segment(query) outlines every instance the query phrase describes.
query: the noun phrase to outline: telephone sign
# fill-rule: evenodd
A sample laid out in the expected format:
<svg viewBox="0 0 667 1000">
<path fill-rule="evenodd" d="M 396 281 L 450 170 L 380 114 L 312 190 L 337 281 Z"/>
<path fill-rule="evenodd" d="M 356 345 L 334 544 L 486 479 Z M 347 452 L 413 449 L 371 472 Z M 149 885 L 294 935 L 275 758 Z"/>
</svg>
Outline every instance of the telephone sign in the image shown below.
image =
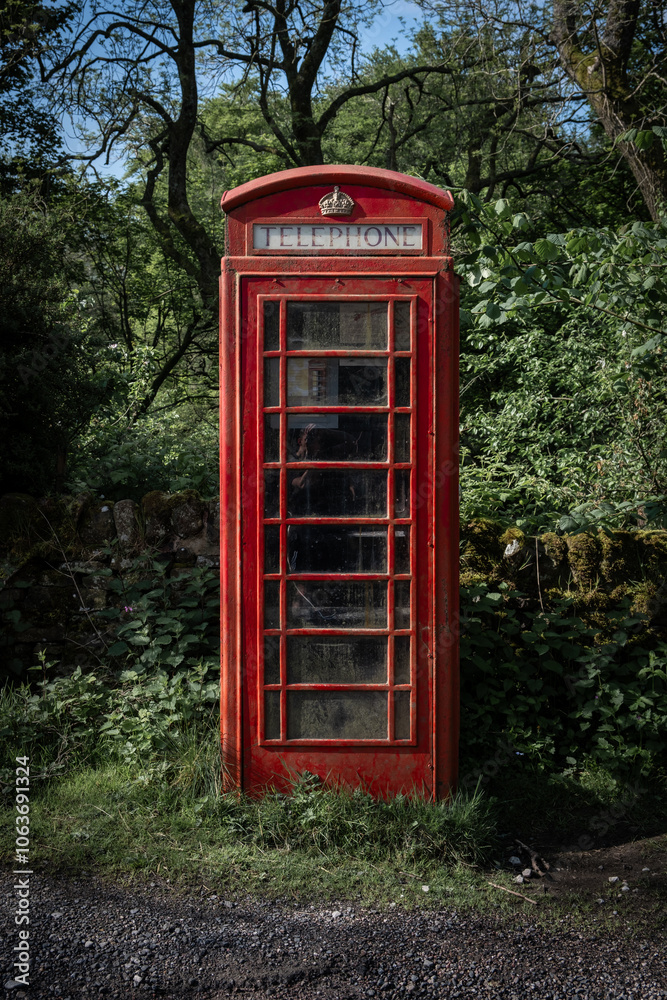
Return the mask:
<svg viewBox="0 0 667 1000">
<path fill-rule="evenodd" d="M 456 782 L 458 731 L 458 283 L 449 254 L 448 221 L 452 195 L 421 180 L 391 171 L 349 166 L 296 168 L 261 178 L 224 193 L 228 238 L 221 279 L 221 729 L 225 786 L 254 792 L 287 786 L 293 775 L 307 770 L 335 783 L 363 787 L 380 796 L 412 792 L 431 799 L 445 796 Z"/>
</svg>

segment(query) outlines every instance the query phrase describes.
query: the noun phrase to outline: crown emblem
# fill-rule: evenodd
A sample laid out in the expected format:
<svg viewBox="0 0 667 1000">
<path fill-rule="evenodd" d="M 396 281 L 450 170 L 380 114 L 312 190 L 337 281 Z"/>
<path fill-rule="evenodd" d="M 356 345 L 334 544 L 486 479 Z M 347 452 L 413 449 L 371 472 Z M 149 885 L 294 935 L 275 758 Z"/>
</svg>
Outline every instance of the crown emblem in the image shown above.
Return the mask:
<svg viewBox="0 0 667 1000">
<path fill-rule="evenodd" d="M 352 198 L 348 195 L 341 192 L 338 186 L 334 186 L 334 191 L 324 196 L 319 202 L 320 211 L 323 216 L 345 216 L 350 215 L 355 204 Z"/>
</svg>

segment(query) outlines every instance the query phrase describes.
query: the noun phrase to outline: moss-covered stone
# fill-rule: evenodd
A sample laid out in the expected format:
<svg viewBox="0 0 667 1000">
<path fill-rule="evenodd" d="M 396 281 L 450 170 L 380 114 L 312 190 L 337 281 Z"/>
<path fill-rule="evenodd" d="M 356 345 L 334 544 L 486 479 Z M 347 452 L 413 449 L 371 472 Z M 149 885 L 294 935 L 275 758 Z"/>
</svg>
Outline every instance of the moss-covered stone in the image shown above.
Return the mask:
<svg viewBox="0 0 667 1000">
<path fill-rule="evenodd" d="M 85 545 L 102 545 L 111 541 L 115 536 L 116 531 L 113 514 L 113 503 L 104 501 L 90 505 L 80 519 L 78 532 L 81 542 Z"/>
<path fill-rule="evenodd" d="M 568 560 L 573 579 L 580 587 L 592 587 L 596 585 L 600 574 L 601 548 L 597 537 L 586 533 L 566 536 L 568 555 Z"/>
<path fill-rule="evenodd" d="M 145 526 L 145 537 L 148 544 L 153 545 L 160 544 L 169 532 L 171 516 L 170 495 L 159 491 L 152 491 L 143 497 L 141 503 Z"/>
<path fill-rule="evenodd" d="M 637 553 L 643 575 L 659 583 L 667 579 L 667 531 L 641 531 L 636 533 Z"/>
<path fill-rule="evenodd" d="M 635 580 L 640 577 L 641 571 L 636 534 L 628 531 L 617 531 L 610 535 L 600 531 L 598 536 L 601 552 L 600 574 L 601 582 L 609 588 L 613 589 L 630 580 Z"/>
<path fill-rule="evenodd" d="M 27 552 L 35 543 L 37 524 L 41 520 L 37 503 L 33 498 L 25 494 L 14 493 L 3 495 L 0 499 L 0 552 L 4 556 L 9 556 L 16 559 Z"/>
<path fill-rule="evenodd" d="M 141 516 L 141 509 L 137 503 L 131 499 L 127 499 L 116 502 L 113 509 L 114 520 L 118 542 L 124 553 L 138 551 L 143 541 L 143 528 Z"/>
<path fill-rule="evenodd" d="M 176 533 L 180 538 L 188 538 L 200 533 L 203 527 L 204 505 L 197 495 L 189 495 L 194 491 L 188 491 L 188 496 L 182 493 L 176 495 L 180 501 L 172 507 L 171 523 Z"/>
<path fill-rule="evenodd" d="M 479 518 L 467 523 L 462 529 L 462 539 L 465 545 L 461 560 L 462 564 L 466 569 L 490 575 L 497 576 L 503 553 L 501 538 L 505 530 L 501 525 L 491 519 Z"/>
<path fill-rule="evenodd" d="M 160 544 L 175 526 L 172 519 L 176 512 L 177 524 L 184 530 L 194 534 L 203 528 L 203 505 L 199 493 L 194 490 L 186 490 L 173 494 L 168 494 L 157 491 L 153 491 L 142 498 L 141 505 L 145 521 L 145 537 L 148 544 Z"/>
</svg>

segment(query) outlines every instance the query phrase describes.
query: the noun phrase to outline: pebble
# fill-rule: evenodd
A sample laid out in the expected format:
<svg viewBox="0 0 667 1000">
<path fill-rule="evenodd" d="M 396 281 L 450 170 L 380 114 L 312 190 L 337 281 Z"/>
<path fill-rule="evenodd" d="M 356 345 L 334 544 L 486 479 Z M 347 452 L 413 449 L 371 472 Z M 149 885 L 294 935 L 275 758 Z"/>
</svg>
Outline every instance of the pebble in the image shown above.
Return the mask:
<svg viewBox="0 0 667 1000">
<path fill-rule="evenodd" d="M 617 876 L 612 876 L 608 878 L 608 881 L 613 884 L 619 881 L 619 877 Z"/>
<path fill-rule="evenodd" d="M 515 856 L 513 856 L 509 858 L 509 863 L 514 866 L 519 866 L 521 863 L 521 859 Z"/>
</svg>

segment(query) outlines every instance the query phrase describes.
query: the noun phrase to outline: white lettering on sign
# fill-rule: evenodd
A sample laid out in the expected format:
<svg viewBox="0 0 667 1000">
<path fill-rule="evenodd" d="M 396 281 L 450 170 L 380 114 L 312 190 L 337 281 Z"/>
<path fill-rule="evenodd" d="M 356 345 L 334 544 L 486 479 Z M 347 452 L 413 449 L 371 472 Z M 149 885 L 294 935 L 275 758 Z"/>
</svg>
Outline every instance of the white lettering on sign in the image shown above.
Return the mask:
<svg viewBox="0 0 667 1000">
<path fill-rule="evenodd" d="M 423 242 L 423 224 L 385 223 L 361 224 L 289 224 L 285 225 L 258 223 L 253 225 L 253 249 L 300 252 L 316 250 L 349 251 L 371 251 L 375 250 L 412 251 L 421 250 Z"/>
</svg>

